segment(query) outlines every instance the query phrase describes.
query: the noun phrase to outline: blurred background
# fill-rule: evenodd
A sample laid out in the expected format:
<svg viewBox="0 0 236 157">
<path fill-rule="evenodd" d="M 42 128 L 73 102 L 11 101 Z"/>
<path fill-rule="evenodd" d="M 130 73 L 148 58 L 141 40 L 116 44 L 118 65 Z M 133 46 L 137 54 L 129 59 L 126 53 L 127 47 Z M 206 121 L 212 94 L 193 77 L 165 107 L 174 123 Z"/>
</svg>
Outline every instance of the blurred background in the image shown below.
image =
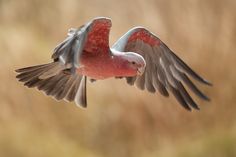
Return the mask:
<svg viewBox="0 0 236 157">
<path fill-rule="evenodd" d="M 236 72 L 235 68 L 236 64 L 236 0 L 183 0 L 179 1 L 173 0 L 121 0 L 117 1 L 103 0 L 50 0 L 0 0 L 0 52 L 1 56 L 0 69 L 0 157 L 50 157 L 54 156 L 61 157 L 74 157 L 78 156 L 89 157 L 202 157 L 236 157 Z M 111 44 L 131 28 L 138 25 L 144 26 L 156 34 L 189 65 L 197 72 L 213 83 L 213 87 L 199 86 L 212 100 L 211 102 L 202 102 L 191 93 L 202 110 L 190 112 L 184 110 L 173 97 L 165 98 L 158 94 L 151 94 L 127 85 L 125 80 L 110 79 L 93 83 L 88 83 L 88 108 L 84 110 L 76 107 L 74 103 L 58 102 L 35 89 L 28 89 L 16 80 L 14 70 L 21 67 L 45 63 L 49 62 L 52 51 L 56 45 L 65 38 L 68 28 L 77 27 L 98 16 L 106 16 L 112 18 L 113 25 L 110 36 Z"/>
</svg>

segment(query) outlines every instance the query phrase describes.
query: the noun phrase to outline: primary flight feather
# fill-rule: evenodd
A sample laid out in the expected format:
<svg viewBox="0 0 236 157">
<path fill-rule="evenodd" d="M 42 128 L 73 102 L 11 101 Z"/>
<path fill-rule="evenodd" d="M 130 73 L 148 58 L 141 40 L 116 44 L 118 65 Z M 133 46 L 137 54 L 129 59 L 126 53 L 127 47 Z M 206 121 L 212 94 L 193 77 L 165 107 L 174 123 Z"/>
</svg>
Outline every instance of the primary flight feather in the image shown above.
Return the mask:
<svg viewBox="0 0 236 157">
<path fill-rule="evenodd" d="M 183 83 L 193 91 L 198 96 L 204 100 L 210 99 L 200 91 L 189 78 L 190 77 L 206 85 L 212 85 L 196 73 L 173 52 L 155 35 L 143 27 L 136 27 L 131 29 L 124 35 L 110 48 L 109 43 L 109 34 L 111 26 L 111 19 L 104 17 L 98 17 L 83 25 L 77 29 L 69 29 L 67 38 L 56 47 L 52 56 L 53 62 L 46 64 L 22 68 L 15 71 L 19 73 L 16 77 L 27 86 L 31 88 L 35 87 L 58 100 L 63 99 L 69 101 L 75 101 L 78 106 L 87 107 L 86 88 L 87 76 L 93 81 L 112 77 L 121 78 L 126 78 L 128 84 L 135 85 L 142 90 L 146 89 L 153 93 L 158 92 L 165 96 L 169 96 L 170 91 L 182 106 L 188 110 L 195 109 L 199 109 L 197 105 L 186 90 Z"/>
</svg>

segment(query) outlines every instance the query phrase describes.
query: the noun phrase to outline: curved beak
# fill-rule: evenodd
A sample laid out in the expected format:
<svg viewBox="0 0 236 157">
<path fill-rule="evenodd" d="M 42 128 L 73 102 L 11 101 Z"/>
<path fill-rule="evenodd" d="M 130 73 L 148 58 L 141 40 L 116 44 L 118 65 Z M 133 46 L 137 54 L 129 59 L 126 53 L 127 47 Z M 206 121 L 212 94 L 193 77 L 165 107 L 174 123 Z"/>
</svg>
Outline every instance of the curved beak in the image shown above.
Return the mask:
<svg viewBox="0 0 236 157">
<path fill-rule="evenodd" d="M 140 77 L 145 71 L 145 66 L 143 67 L 138 68 L 137 73 Z"/>
</svg>

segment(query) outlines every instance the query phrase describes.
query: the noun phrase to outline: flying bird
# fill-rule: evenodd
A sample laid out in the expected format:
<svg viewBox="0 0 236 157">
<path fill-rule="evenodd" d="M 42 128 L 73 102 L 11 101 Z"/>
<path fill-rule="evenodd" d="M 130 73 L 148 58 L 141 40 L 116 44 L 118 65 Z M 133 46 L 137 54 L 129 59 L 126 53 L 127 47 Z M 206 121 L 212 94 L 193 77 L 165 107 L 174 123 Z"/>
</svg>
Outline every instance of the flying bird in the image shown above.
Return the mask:
<svg viewBox="0 0 236 157">
<path fill-rule="evenodd" d="M 70 102 L 74 101 L 78 106 L 87 107 L 86 87 L 87 77 L 92 81 L 101 80 L 112 77 L 119 78 L 125 78 L 128 84 L 135 85 L 142 90 L 146 89 L 149 92 L 154 93 L 158 92 L 163 96 L 168 97 L 170 92 L 174 95 L 178 102 L 187 110 L 196 109 L 200 109 L 185 88 L 184 83 L 194 93 L 203 100 L 209 100 L 209 98 L 199 90 L 190 79 L 190 77 L 208 86 L 212 84 L 204 79 L 195 72 L 171 50 L 153 33 L 143 27 L 135 27 L 131 29 L 125 34 L 111 47 L 109 45 L 109 34 L 112 24 L 111 19 L 104 17 L 98 17 L 76 29 L 72 28 L 68 30 L 67 38 L 55 47 L 54 52 L 51 57 L 53 61 L 51 63 L 39 65 L 18 69 L 15 71 L 19 74 L 15 77 L 29 88 L 35 87 L 48 95 L 53 97 L 57 100 L 65 100 Z"/>
</svg>

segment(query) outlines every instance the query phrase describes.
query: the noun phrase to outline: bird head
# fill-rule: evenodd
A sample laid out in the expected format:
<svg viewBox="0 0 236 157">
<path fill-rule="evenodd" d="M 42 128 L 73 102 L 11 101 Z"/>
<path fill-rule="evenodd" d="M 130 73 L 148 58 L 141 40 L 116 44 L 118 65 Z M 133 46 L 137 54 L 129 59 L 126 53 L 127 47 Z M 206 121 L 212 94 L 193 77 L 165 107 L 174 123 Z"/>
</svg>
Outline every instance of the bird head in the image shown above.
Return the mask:
<svg viewBox="0 0 236 157">
<path fill-rule="evenodd" d="M 125 62 L 127 67 L 136 72 L 136 75 L 142 75 L 144 73 L 146 65 L 146 63 L 143 57 L 140 55 L 136 53 L 132 52 L 125 52 L 124 54 L 123 52 L 122 58 L 127 62 Z"/>
</svg>

